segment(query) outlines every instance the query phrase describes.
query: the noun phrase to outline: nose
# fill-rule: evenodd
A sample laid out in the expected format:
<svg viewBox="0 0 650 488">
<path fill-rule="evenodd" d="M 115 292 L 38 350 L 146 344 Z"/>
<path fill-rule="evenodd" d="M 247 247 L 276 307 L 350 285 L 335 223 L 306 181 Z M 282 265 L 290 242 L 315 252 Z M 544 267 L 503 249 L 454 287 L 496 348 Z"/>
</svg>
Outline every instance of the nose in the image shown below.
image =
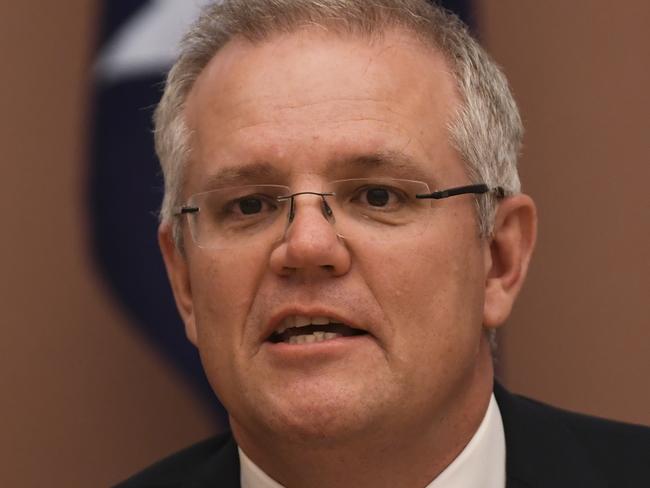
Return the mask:
<svg viewBox="0 0 650 488">
<path fill-rule="evenodd" d="M 314 276 L 318 275 L 329 276 L 339 276 L 345 274 L 349 269 L 351 259 L 345 241 L 337 232 L 334 224 L 336 217 L 335 213 L 327 202 L 327 194 L 307 192 L 302 192 L 292 195 L 290 204 L 287 227 L 282 241 L 272 252 L 270 259 L 271 268 L 276 273 L 282 275 L 296 274 Z"/>
</svg>

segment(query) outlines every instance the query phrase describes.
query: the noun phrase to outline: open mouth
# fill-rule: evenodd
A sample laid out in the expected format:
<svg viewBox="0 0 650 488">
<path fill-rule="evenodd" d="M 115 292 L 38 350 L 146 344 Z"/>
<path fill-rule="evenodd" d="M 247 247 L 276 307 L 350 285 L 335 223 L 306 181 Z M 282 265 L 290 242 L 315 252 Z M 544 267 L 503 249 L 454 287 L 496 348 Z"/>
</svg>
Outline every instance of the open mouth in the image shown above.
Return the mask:
<svg viewBox="0 0 650 488">
<path fill-rule="evenodd" d="M 312 317 L 314 318 L 292 316 L 285 318 L 279 328 L 271 334 L 267 341 L 274 343 L 301 344 L 322 342 L 343 337 L 357 336 L 367 334 L 367 332 L 363 330 L 355 328 L 326 317 Z"/>
</svg>

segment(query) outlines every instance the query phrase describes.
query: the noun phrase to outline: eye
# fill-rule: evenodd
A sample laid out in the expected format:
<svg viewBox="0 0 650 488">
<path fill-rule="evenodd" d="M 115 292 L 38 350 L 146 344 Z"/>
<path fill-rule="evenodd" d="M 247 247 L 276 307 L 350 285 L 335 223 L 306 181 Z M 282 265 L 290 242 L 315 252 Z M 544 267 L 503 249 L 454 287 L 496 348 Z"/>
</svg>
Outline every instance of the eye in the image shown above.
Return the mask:
<svg viewBox="0 0 650 488">
<path fill-rule="evenodd" d="M 373 188 L 366 190 L 366 195 L 365 197 L 368 204 L 372 206 L 383 207 L 389 203 L 390 199 L 390 194 L 388 190 L 384 188 Z"/>
<path fill-rule="evenodd" d="M 278 208 L 277 203 L 272 196 L 262 195 L 248 195 L 232 200 L 226 207 L 228 213 L 241 216 L 253 216 L 272 212 Z"/>
<path fill-rule="evenodd" d="M 398 189 L 387 186 L 367 185 L 356 190 L 356 195 L 353 199 L 358 204 L 369 209 L 373 209 L 385 211 L 389 211 L 396 210 L 402 207 L 406 198 L 404 193 Z"/>
<path fill-rule="evenodd" d="M 261 199 L 256 197 L 249 197 L 240 199 L 237 203 L 239 211 L 245 215 L 250 215 L 258 213 L 262 211 L 263 207 L 263 203 Z"/>
</svg>

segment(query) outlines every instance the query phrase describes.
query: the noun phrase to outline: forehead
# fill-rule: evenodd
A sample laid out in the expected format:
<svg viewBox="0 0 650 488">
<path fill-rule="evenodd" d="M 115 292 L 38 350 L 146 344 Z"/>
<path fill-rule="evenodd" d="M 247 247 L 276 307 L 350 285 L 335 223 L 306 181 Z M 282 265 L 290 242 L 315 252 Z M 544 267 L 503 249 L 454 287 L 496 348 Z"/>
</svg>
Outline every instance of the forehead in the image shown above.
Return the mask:
<svg viewBox="0 0 650 488">
<path fill-rule="evenodd" d="M 187 100 L 185 114 L 192 136 L 188 181 L 198 180 L 215 171 L 251 164 L 271 164 L 280 172 L 327 172 L 328 164 L 382 154 L 402 155 L 401 160 L 441 163 L 456 158 L 448 141 L 447 127 L 458 104 L 458 97 L 448 64 L 441 54 L 406 32 L 394 30 L 372 39 L 349 35 L 343 36 L 312 27 L 254 44 L 242 39 L 233 39 L 215 55 L 198 78 Z"/>
</svg>

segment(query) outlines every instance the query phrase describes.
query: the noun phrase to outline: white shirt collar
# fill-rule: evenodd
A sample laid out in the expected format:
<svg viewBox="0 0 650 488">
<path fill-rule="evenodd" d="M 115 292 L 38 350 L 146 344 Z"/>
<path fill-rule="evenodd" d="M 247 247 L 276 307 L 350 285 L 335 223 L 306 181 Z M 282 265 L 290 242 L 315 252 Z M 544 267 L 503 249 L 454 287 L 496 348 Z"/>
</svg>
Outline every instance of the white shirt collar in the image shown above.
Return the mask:
<svg viewBox="0 0 650 488">
<path fill-rule="evenodd" d="M 424 488 L 467 488 L 471 487 L 492 488 L 506 488 L 506 454 L 505 435 L 501 415 L 494 395 L 492 395 L 485 415 L 478 429 L 468 444 L 447 468 L 441 473 L 429 484 Z"/>
<path fill-rule="evenodd" d="M 494 395 L 492 395 L 485 415 L 477 431 L 464 449 L 442 473 L 424 488 L 504 488 L 506 476 L 505 467 L 505 436 L 501 416 Z M 242 450 L 238 447 L 240 463 L 240 482 L 242 488 L 282 488 L 284 487 L 271 478 L 249 459 Z"/>
<path fill-rule="evenodd" d="M 249 459 L 240 447 L 238 447 L 240 466 L 240 482 L 241 488 L 285 488 L 275 481 L 257 466 L 253 461 Z"/>
</svg>

